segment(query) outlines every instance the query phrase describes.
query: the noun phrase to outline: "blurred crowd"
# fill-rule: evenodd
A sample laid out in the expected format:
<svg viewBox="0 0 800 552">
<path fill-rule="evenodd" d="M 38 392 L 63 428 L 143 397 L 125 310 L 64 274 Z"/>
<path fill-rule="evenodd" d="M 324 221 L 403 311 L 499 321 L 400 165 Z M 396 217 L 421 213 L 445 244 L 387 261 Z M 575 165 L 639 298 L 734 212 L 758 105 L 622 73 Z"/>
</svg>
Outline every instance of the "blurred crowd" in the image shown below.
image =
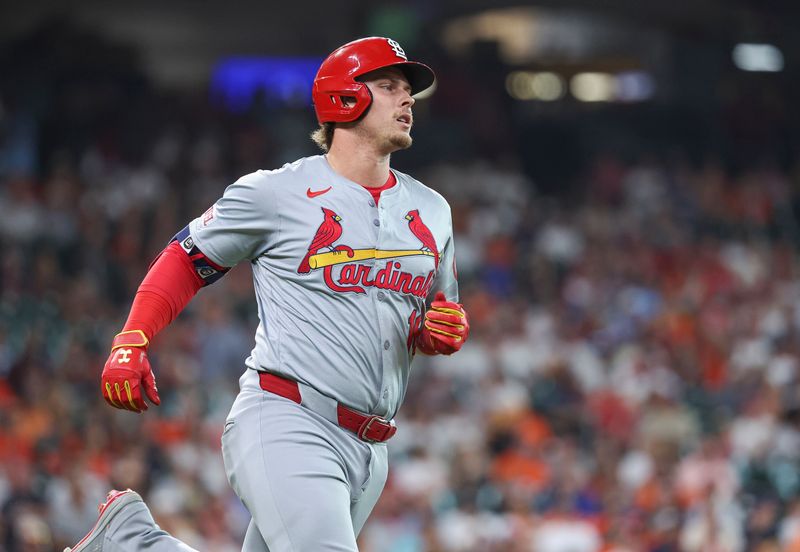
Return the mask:
<svg viewBox="0 0 800 552">
<path fill-rule="evenodd" d="M 591 551 L 683 551 L 696 552 L 800 550 L 800 476 L 800 394 L 798 390 L 798 330 L 800 326 L 800 287 L 797 283 L 796 234 L 792 203 L 800 182 L 770 167 L 732 176 L 712 161 L 694 169 L 682 162 L 647 159 L 629 166 L 604 156 L 585 174 L 585 197 L 568 206 L 535 196 L 520 174 L 486 164 L 434 167 L 425 175 L 454 202 L 462 299 L 469 309 L 475 338 L 457 357 L 436 357 L 420 362 L 399 422 L 403 428 L 392 448 L 396 461 L 388 489 L 365 535 L 373 550 L 501 550 L 546 552 Z M 381 546 L 385 534 L 405 545 Z"/>
<path fill-rule="evenodd" d="M 627 157 L 599 150 L 580 168 L 568 194 L 543 194 L 524 169 L 522 159 L 504 144 L 511 132 L 487 133 L 486 120 L 502 126 L 503 117 L 488 104 L 463 111 L 466 99 L 443 81 L 439 105 L 468 114 L 457 128 L 451 119 L 428 116 L 421 101 L 417 153 L 396 154 L 401 167 L 446 196 L 453 208 L 461 298 L 471 316 L 472 337 L 458 356 L 417 358 L 391 450 L 388 487 L 359 539 L 363 552 L 686 552 L 800 551 L 800 291 L 797 256 L 800 173 L 765 162 L 731 169 L 712 156 L 692 161 L 676 152 Z M 111 409 L 101 398 L 98 382 L 112 336 L 122 327 L 131 299 L 150 262 L 176 231 L 205 210 L 237 176 L 315 153 L 307 133 L 313 129 L 309 107 L 255 103 L 247 113 L 231 114 L 200 97 L 160 95 L 108 98 L 109 89 L 98 86 L 52 99 L 52 110 L 36 119 L 17 97 L 0 108 L 0 291 L 0 551 L 50 551 L 75 543 L 94 523 L 98 506 L 109 489 L 131 487 L 141 492 L 161 526 L 201 551 L 238 551 L 249 517 L 225 480 L 218 441 L 257 322 L 249 268 L 241 265 L 199 295 L 150 348 L 163 405 L 140 415 Z M 479 137 L 491 156 L 439 161 L 425 156 L 426 140 L 460 135 Z M 126 110 L 104 123 L 102 106 L 122 103 Z"/>
</svg>

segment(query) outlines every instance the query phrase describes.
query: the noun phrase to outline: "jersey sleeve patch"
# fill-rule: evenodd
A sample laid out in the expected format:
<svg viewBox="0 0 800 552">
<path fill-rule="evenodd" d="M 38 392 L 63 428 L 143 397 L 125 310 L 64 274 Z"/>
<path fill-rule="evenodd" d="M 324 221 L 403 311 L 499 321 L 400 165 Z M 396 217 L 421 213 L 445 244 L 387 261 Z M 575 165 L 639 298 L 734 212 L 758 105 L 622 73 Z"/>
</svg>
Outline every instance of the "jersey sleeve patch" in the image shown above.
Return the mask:
<svg viewBox="0 0 800 552">
<path fill-rule="evenodd" d="M 205 286 L 214 283 L 227 273 L 230 269 L 219 265 L 210 260 L 196 245 L 191 235 L 189 226 L 187 225 L 174 236 L 170 242 L 178 242 L 181 248 L 186 252 L 194 266 L 196 272 L 203 281 Z"/>
<path fill-rule="evenodd" d="M 204 212 L 201 218 L 201 223 L 203 227 L 208 226 L 215 219 L 216 213 L 216 205 L 212 205 L 211 207 Z"/>
</svg>

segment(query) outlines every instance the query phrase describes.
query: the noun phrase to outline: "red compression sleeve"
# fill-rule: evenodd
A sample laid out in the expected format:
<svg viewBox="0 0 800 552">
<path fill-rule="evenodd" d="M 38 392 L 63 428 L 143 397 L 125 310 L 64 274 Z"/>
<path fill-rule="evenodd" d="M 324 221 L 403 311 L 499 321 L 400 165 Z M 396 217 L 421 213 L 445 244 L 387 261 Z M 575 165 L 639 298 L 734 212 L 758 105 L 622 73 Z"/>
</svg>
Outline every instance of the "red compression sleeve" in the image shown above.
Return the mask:
<svg viewBox="0 0 800 552">
<path fill-rule="evenodd" d="M 126 323 L 123 330 L 142 330 L 149 340 L 176 318 L 203 285 L 203 281 L 195 271 L 191 259 L 176 241 L 172 241 L 160 254 L 153 263 L 137 291 Z"/>
</svg>

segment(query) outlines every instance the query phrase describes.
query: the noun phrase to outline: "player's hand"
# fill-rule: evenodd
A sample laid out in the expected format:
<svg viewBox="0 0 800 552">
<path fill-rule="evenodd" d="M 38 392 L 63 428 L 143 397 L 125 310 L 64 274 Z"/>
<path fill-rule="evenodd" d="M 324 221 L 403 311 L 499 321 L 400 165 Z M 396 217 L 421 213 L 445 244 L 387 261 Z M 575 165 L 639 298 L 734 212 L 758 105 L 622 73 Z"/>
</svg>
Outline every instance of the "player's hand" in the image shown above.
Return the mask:
<svg viewBox="0 0 800 552">
<path fill-rule="evenodd" d="M 137 330 L 120 333 L 116 336 L 112 345 L 112 351 L 104 367 L 101 378 L 101 388 L 104 399 L 113 407 L 132 411 L 140 413 L 148 409 L 141 390 L 153 404 L 159 405 L 160 401 L 153 373 L 146 352 L 148 341 L 143 332 Z"/>
<path fill-rule="evenodd" d="M 458 351 L 469 336 L 469 325 L 467 315 L 462 305 L 451 301 L 447 301 L 443 291 L 438 291 L 430 307 L 426 312 L 422 330 L 418 338 L 417 346 L 424 354 L 442 354 L 449 355 Z"/>
</svg>

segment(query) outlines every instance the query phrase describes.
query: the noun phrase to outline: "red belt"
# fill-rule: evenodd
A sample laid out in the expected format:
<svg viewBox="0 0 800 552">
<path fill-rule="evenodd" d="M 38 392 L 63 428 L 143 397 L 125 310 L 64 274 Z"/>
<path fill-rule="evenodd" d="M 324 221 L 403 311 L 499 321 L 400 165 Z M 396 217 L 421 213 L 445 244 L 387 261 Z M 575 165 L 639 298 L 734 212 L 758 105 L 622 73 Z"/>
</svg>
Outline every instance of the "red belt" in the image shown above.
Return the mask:
<svg viewBox="0 0 800 552">
<path fill-rule="evenodd" d="M 365 414 L 349 408 L 337 402 L 337 422 L 339 426 L 353 432 L 362 440 L 368 442 L 386 442 L 396 433 L 397 428 L 393 421 L 388 421 L 380 416 Z M 297 382 L 271 373 L 259 372 L 260 385 L 262 389 L 291 400 L 302 405 L 300 388 Z"/>
</svg>

